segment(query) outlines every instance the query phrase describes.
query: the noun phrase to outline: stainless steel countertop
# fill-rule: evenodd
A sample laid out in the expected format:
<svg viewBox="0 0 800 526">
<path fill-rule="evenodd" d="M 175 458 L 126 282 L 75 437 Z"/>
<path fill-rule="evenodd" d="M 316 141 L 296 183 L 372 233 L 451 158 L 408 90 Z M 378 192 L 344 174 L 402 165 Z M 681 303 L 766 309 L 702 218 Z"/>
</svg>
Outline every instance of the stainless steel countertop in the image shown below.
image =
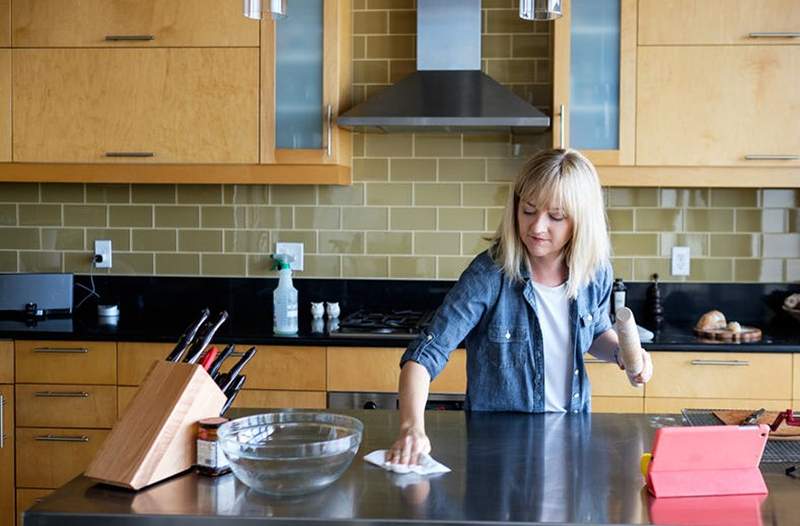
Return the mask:
<svg viewBox="0 0 800 526">
<path fill-rule="evenodd" d="M 255 493 L 229 475 L 214 479 L 187 473 L 136 493 L 98 485 L 83 477 L 74 479 L 25 514 L 25 526 L 74 525 L 91 526 L 251 524 L 255 520 L 279 524 L 406 524 L 435 522 L 445 524 L 517 523 L 608 524 L 673 524 L 697 518 L 698 510 L 720 509 L 705 518 L 704 523 L 770 525 L 797 524 L 796 500 L 800 487 L 800 480 L 786 476 L 781 465 L 761 465 L 770 495 L 684 499 L 654 499 L 647 494 L 638 466 L 641 453 L 649 450 L 655 427 L 681 424 L 679 415 L 641 415 L 589 414 L 579 415 L 428 412 L 426 427 L 433 444 L 435 458 L 454 470 L 450 473 L 430 478 L 388 473 L 361 460 L 365 453 L 390 446 L 399 424 L 397 411 L 347 411 L 365 422 L 365 435 L 356 459 L 341 479 L 322 491 L 302 497 L 276 498 Z M 237 410 L 238 415 L 260 411 Z"/>
</svg>

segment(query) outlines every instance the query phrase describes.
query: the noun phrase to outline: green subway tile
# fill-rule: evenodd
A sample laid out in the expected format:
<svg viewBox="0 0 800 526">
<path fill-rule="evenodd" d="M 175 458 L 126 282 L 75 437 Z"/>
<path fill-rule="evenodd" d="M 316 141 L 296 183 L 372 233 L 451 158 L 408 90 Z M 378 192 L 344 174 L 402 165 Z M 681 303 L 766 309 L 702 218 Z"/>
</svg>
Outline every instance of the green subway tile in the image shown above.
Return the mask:
<svg viewBox="0 0 800 526">
<path fill-rule="evenodd" d="M 800 260 L 796 259 L 791 260 L 785 260 L 786 266 L 786 272 L 785 281 L 795 282 L 800 281 Z"/>
<path fill-rule="evenodd" d="M 300 274 L 307 277 L 339 277 L 341 273 L 341 262 L 339 256 L 315 255 L 310 255 L 304 257 L 304 270 Z"/>
<path fill-rule="evenodd" d="M 243 228 L 245 225 L 245 208 L 241 207 L 235 208 L 231 206 L 203 206 L 200 210 L 200 223 L 203 228 Z"/>
<path fill-rule="evenodd" d="M 370 12 L 355 12 L 353 15 L 353 32 L 356 34 L 374 34 L 387 33 L 389 20 L 387 11 L 372 11 Z"/>
<path fill-rule="evenodd" d="M 711 206 L 716 207 L 758 207 L 758 189 L 724 188 L 713 188 L 711 191 Z"/>
<path fill-rule="evenodd" d="M 293 228 L 292 207 L 255 207 L 249 206 L 244 208 L 245 224 L 246 228 Z M 236 214 L 237 220 L 239 217 L 239 209 L 237 209 Z"/>
<path fill-rule="evenodd" d="M 378 35 L 376 36 L 366 36 L 366 50 L 368 59 L 380 59 L 384 58 L 391 59 L 413 59 L 415 56 L 415 39 L 414 35 Z"/>
<path fill-rule="evenodd" d="M 13 204 L 0 204 L 0 225 L 9 226 L 17 226 L 17 205 Z"/>
<path fill-rule="evenodd" d="M 365 207 L 361 208 L 343 208 L 343 217 L 342 228 L 346 229 L 363 230 L 386 230 L 388 227 L 388 209 L 376 207 Z"/>
<path fill-rule="evenodd" d="M 486 177 L 486 161 L 482 159 L 439 159 L 438 177 L 439 181 L 484 181 Z"/>
<path fill-rule="evenodd" d="M 154 255 L 151 253 L 138 253 L 118 252 L 113 254 L 113 266 L 110 270 L 111 274 L 132 275 L 150 275 L 154 274 Z"/>
<path fill-rule="evenodd" d="M 41 238 L 42 248 L 46 250 L 82 250 L 84 246 L 84 233 L 83 229 L 75 228 L 43 228 L 41 231 Z"/>
<path fill-rule="evenodd" d="M 685 231 L 732 232 L 734 222 L 732 209 L 712 209 L 708 210 L 696 209 L 687 209 L 685 212 Z"/>
<path fill-rule="evenodd" d="M 745 234 L 710 234 L 710 256 L 715 257 L 758 257 L 760 254 L 760 244 L 761 240 L 759 235 Z"/>
<path fill-rule="evenodd" d="M 154 229 L 140 230 L 134 229 L 132 232 L 132 245 L 134 251 L 163 252 L 176 252 L 176 231 L 171 229 Z"/>
<path fill-rule="evenodd" d="M 755 210 L 741 209 L 735 211 L 735 228 L 737 232 L 762 232 L 762 210 Z"/>
<path fill-rule="evenodd" d="M 366 58 L 366 37 L 362 36 L 354 36 L 352 40 L 352 59 L 362 59 Z"/>
<path fill-rule="evenodd" d="M 249 254 L 246 256 L 247 276 L 263 276 L 274 277 L 276 272 L 272 268 L 273 261 L 267 253 L 260 253 L 258 254 Z M 309 257 L 308 255 L 304 255 L 304 265 L 307 266 Z M 228 233 L 226 233 L 226 240 Z"/>
<path fill-rule="evenodd" d="M 284 205 L 307 204 L 316 204 L 317 200 L 316 186 L 294 185 L 288 185 L 286 186 L 273 186 L 271 189 L 271 200 L 272 204 Z"/>
<path fill-rule="evenodd" d="M 412 204 L 412 185 L 403 183 L 368 183 L 366 186 L 366 201 L 368 205 L 397 205 L 399 206 Z"/>
<path fill-rule="evenodd" d="M 367 8 L 372 10 L 389 9 L 387 10 L 413 9 L 415 6 L 415 0 L 367 0 Z"/>
<path fill-rule="evenodd" d="M 231 254 L 201 254 L 201 266 L 203 275 L 236 276 L 246 276 L 247 272 L 247 259 L 245 255 Z"/>
<path fill-rule="evenodd" d="M 352 135 L 353 147 L 353 157 L 363 157 L 365 154 L 365 134 L 361 133 L 354 132 Z"/>
<path fill-rule="evenodd" d="M 223 240 L 222 231 L 216 230 L 178 230 L 178 250 L 181 252 L 223 252 Z"/>
<path fill-rule="evenodd" d="M 108 223 L 107 218 L 108 210 L 106 206 L 100 205 L 63 205 L 64 226 L 76 226 L 99 227 L 105 227 Z"/>
<path fill-rule="evenodd" d="M 551 64 L 549 60 L 538 59 L 533 62 L 535 62 L 536 82 L 541 84 L 545 83 L 550 82 L 552 77 Z M 527 82 L 529 78 L 523 77 L 519 82 Z"/>
<path fill-rule="evenodd" d="M 62 252 L 35 252 L 21 251 L 19 254 L 19 272 L 62 272 Z"/>
<path fill-rule="evenodd" d="M 109 226 L 120 227 L 130 226 L 131 227 L 152 227 L 153 221 L 153 207 L 145 205 L 135 205 L 131 206 L 119 205 L 111 205 L 109 208 Z M 67 209 L 65 206 L 65 218 Z M 96 227 L 101 225 L 92 225 Z"/>
<path fill-rule="evenodd" d="M 493 234 L 489 232 L 482 233 L 466 233 L 462 234 L 462 244 L 461 253 L 465 255 L 470 255 L 474 256 L 482 252 L 490 247 L 491 243 L 490 239 Z"/>
<path fill-rule="evenodd" d="M 783 260 L 779 259 L 766 259 L 755 258 L 751 259 L 734 259 L 734 281 L 739 282 L 779 282 L 784 281 Z M 792 278 L 787 279 L 794 281 Z"/>
<path fill-rule="evenodd" d="M 412 254 L 412 234 L 400 232 L 366 232 L 366 252 L 370 254 Z"/>
<path fill-rule="evenodd" d="M 498 206 L 505 206 L 509 197 L 510 189 L 509 184 L 497 183 L 478 184 L 466 183 L 463 186 L 463 206 L 485 206 L 489 207 Z"/>
<path fill-rule="evenodd" d="M 429 208 L 411 207 L 409 208 L 392 208 L 390 211 L 390 228 L 393 230 L 436 230 L 436 208 Z"/>
<path fill-rule="evenodd" d="M 362 10 L 366 9 L 366 0 L 354 0 L 352 6 L 354 11 L 357 10 Z"/>
<path fill-rule="evenodd" d="M 549 58 L 550 53 L 549 36 L 540 34 L 530 34 L 524 35 L 520 34 L 512 35 L 511 48 L 512 57 L 527 58 L 533 57 L 540 58 Z"/>
<path fill-rule="evenodd" d="M 682 231 L 682 209 L 648 209 L 644 208 L 635 210 L 635 225 L 636 231 L 643 232 L 661 232 Z"/>
<path fill-rule="evenodd" d="M 481 41 L 481 55 L 483 59 L 492 58 L 510 58 L 512 53 L 512 39 L 511 35 L 487 35 L 483 34 Z"/>
<path fill-rule="evenodd" d="M 505 209 L 501 208 L 489 208 L 486 210 L 487 216 L 487 228 L 492 231 L 496 230 L 499 226 L 505 213 Z"/>
<path fill-rule="evenodd" d="M 634 280 L 633 265 L 633 259 L 629 258 L 612 258 L 611 261 L 613 272 L 615 278 L 620 278 L 624 280 Z"/>
<path fill-rule="evenodd" d="M 19 204 L 19 225 L 42 225 L 59 226 L 62 222 L 62 212 L 61 205 L 55 204 L 42 205 L 36 204 Z"/>
<path fill-rule="evenodd" d="M 658 188 L 608 188 L 608 205 L 611 207 L 653 207 L 658 206 Z"/>
<path fill-rule="evenodd" d="M 396 83 L 412 73 L 416 71 L 416 60 L 407 60 L 395 59 L 390 61 L 389 66 L 389 80 L 392 84 Z"/>
<path fill-rule="evenodd" d="M 155 225 L 157 228 L 178 227 L 189 228 L 200 226 L 200 208 L 195 206 L 155 206 Z"/>
<path fill-rule="evenodd" d="M 442 208 L 438 210 L 439 216 L 439 230 L 448 231 L 485 231 L 485 209 L 481 208 Z"/>
<path fill-rule="evenodd" d="M 461 157 L 462 139 L 461 134 L 433 134 L 421 133 L 414 136 L 414 155 L 417 157 Z"/>
<path fill-rule="evenodd" d="M 163 253 L 155 255 L 156 274 L 175 275 L 200 275 L 200 254 L 180 254 L 182 253 L 169 254 Z"/>
<path fill-rule="evenodd" d="M 263 255 L 273 253 L 269 232 L 264 230 L 237 230 L 235 231 L 226 231 L 224 234 L 224 251 L 229 253 L 232 252 L 238 252 L 257 253 Z"/>
<path fill-rule="evenodd" d="M 771 257 L 800 258 L 800 234 L 793 233 L 787 234 L 763 234 L 763 241 L 762 257 L 768 258 Z"/>
<path fill-rule="evenodd" d="M 661 281 L 673 281 L 676 279 L 670 275 L 671 269 L 669 258 L 636 258 L 633 262 L 634 269 L 633 274 L 633 279 L 637 281 L 650 281 L 653 274 L 658 274 Z M 695 264 L 693 260 L 692 265 Z M 680 277 L 678 280 L 682 280 Z"/>
<path fill-rule="evenodd" d="M 707 189 L 688 189 L 662 188 L 660 191 L 660 206 L 666 208 L 691 207 L 707 207 L 709 204 L 709 193 Z"/>
<path fill-rule="evenodd" d="M 486 27 L 486 32 L 491 33 L 531 33 L 535 31 L 535 25 L 529 21 L 520 18 L 518 10 L 514 9 L 498 9 L 485 11 Z"/>
<path fill-rule="evenodd" d="M 65 203 L 65 202 L 78 203 L 84 202 L 84 185 L 73 183 L 43 183 L 41 187 L 41 196 L 42 202 Z"/>
<path fill-rule="evenodd" d="M 317 231 L 278 231 L 273 233 L 273 242 L 287 242 L 304 243 L 304 253 L 317 253 Z"/>
<path fill-rule="evenodd" d="M 269 204 L 270 196 L 270 187 L 267 185 L 225 185 L 223 189 L 223 202 L 227 204 L 244 204 L 265 205 Z"/>
<path fill-rule="evenodd" d="M 175 185 L 148 184 L 135 184 L 131 186 L 132 202 L 135 203 L 161 204 L 173 204 L 177 201 L 176 197 L 177 193 Z M 199 188 L 195 187 L 193 191 L 197 192 Z"/>
<path fill-rule="evenodd" d="M 127 203 L 131 202 L 131 187 L 127 184 L 86 184 L 86 201 L 90 203 Z"/>
<path fill-rule="evenodd" d="M 15 251 L 2 250 L 0 253 L 0 272 L 4 272 L 15 273 L 18 271 L 17 266 L 17 252 Z"/>
<path fill-rule="evenodd" d="M 688 281 L 709 282 L 728 282 L 733 280 L 733 259 L 700 259 L 692 260 L 691 265 L 691 272 L 687 279 Z"/>
<path fill-rule="evenodd" d="M 40 233 L 38 228 L 27 228 L 5 227 L 0 229 L 0 246 L 4 249 L 37 249 L 41 248 L 40 241 Z"/>
<path fill-rule="evenodd" d="M 800 206 L 800 192 L 794 189 L 762 189 L 762 207 L 767 208 L 794 208 Z"/>
<path fill-rule="evenodd" d="M 616 233 L 610 235 L 611 244 L 613 248 L 612 253 L 616 256 L 656 256 L 659 251 L 657 234 L 630 234 Z"/>
<path fill-rule="evenodd" d="M 487 181 L 506 181 L 511 182 L 515 181 L 525 163 L 526 159 L 489 159 L 487 162 Z"/>
<path fill-rule="evenodd" d="M 471 257 L 438 257 L 438 279 L 458 279 L 463 272 L 469 265 L 473 258 Z"/>
<path fill-rule="evenodd" d="M 40 201 L 40 189 L 38 183 L 0 183 L 0 202 L 30 202 L 34 203 Z"/>
<path fill-rule="evenodd" d="M 467 134 L 463 136 L 463 157 L 510 157 L 511 151 L 510 136 L 507 134 L 477 135 Z"/>
<path fill-rule="evenodd" d="M 353 177 L 354 181 L 387 181 L 389 177 L 389 164 L 388 159 L 353 159 Z"/>
<path fill-rule="evenodd" d="M 788 215 L 786 225 L 786 231 L 791 232 L 800 232 L 800 213 L 798 213 L 798 209 L 788 209 Z M 764 210 L 765 215 L 766 217 L 767 212 L 783 212 L 779 208 L 774 210 Z M 775 232 L 782 232 L 785 230 L 781 229 L 782 230 L 775 230 Z M 781 219 L 783 216 L 781 213 Z"/>
<path fill-rule="evenodd" d="M 414 202 L 415 206 L 457 206 L 461 204 L 460 185 L 453 183 L 416 183 L 414 186 Z"/>
<path fill-rule="evenodd" d="M 336 229 L 340 228 L 340 209 L 337 207 L 295 207 L 295 228 L 304 229 Z"/>
<path fill-rule="evenodd" d="M 364 184 L 356 183 L 350 186 L 319 186 L 319 205 L 339 205 L 360 206 L 364 204 Z"/>
<path fill-rule="evenodd" d="M 416 12 L 413 10 L 401 10 L 397 11 L 389 11 L 389 33 L 396 34 L 415 34 L 417 21 L 416 16 Z"/>
<path fill-rule="evenodd" d="M 63 257 L 63 271 L 69 273 L 107 272 L 107 269 L 97 269 L 93 268 L 91 252 L 82 251 L 74 252 L 66 251 L 62 253 Z M 111 262 L 116 263 L 116 252 L 115 252 Z"/>
<path fill-rule="evenodd" d="M 709 234 L 685 234 L 669 233 L 665 232 L 660 234 L 661 242 L 660 256 L 671 257 L 672 249 L 675 246 L 688 246 L 690 250 L 690 258 L 709 256 Z"/>
<path fill-rule="evenodd" d="M 390 179 L 393 181 L 436 181 L 437 160 L 433 159 L 392 159 L 390 162 Z"/>
<path fill-rule="evenodd" d="M 457 233 L 429 233 L 419 232 L 414 234 L 414 253 L 426 255 L 460 255 L 460 235 Z"/>
<path fill-rule="evenodd" d="M 630 209 L 608 209 L 607 214 L 609 225 L 609 231 L 632 231 L 634 223 L 633 216 L 634 218 L 634 211 Z"/>
<path fill-rule="evenodd" d="M 434 279 L 436 276 L 436 262 L 434 257 L 395 256 L 390 258 L 389 264 L 390 266 L 390 277 L 395 278 Z"/>
<path fill-rule="evenodd" d="M 357 84 L 386 84 L 389 80 L 389 64 L 388 60 L 353 60 L 352 64 L 353 72 L 353 82 Z"/>
<path fill-rule="evenodd" d="M 367 134 L 365 137 L 366 155 L 369 157 L 411 157 L 413 148 L 413 134 L 397 134 L 389 133 L 387 134 Z"/>
<path fill-rule="evenodd" d="M 223 200 L 222 195 L 222 185 L 186 185 L 182 184 L 177 186 L 177 203 L 182 204 L 222 204 Z"/>
<path fill-rule="evenodd" d="M 359 255 L 357 256 L 342 256 L 342 276 L 346 278 L 384 278 L 388 277 L 388 256 L 369 256 Z"/>
<path fill-rule="evenodd" d="M 364 232 L 339 231 L 319 231 L 319 242 L 318 253 L 331 254 L 364 253 Z"/>
<path fill-rule="evenodd" d="M 130 230 L 126 229 L 86 229 L 86 243 L 83 250 L 94 251 L 94 240 L 110 240 L 112 243 L 112 251 L 130 251 Z"/>
</svg>

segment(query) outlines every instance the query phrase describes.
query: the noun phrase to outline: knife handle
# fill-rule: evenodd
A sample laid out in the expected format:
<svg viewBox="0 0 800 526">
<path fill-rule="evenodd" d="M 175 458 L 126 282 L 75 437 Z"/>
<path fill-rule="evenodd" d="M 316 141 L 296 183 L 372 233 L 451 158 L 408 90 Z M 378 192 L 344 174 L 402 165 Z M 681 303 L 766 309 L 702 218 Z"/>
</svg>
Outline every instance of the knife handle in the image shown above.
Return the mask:
<svg viewBox="0 0 800 526">
<path fill-rule="evenodd" d="M 230 390 L 230 394 L 226 391 L 227 400 L 224 405 L 220 412 L 220 415 L 224 414 L 230 407 L 238 395 L 238 394 L 243 386 L 246 379 L 246 375 L 240 375 L 234 385 Z"/>
<path fill-rule="evenodd" d="M 201 316 L 194 322 L 188 326 L 180 338 L 176 346 L 166 359 L 169 362 L 178 362 L 183 354 L 189 346 L 191 342 L 195 337 L 199 329 L 210 315 L 210 310 L 206 308 L 201 311 Z"/>
<path fill-rule="evenodd" d="M 194 364 L 201 357 L 202 352 L 211 341 L 213 337 L 222 324 L 228 319 L 228 312 L 223 310 L 220 314 L 217 320 L 204 335 L 197 345 L 193 346 L 191 350 L 187 355 L 185 359 L 186 363 Z"/>
<path fill-rule="evenodd" d="M 224 362 L 235 350 L 235 344 L 231 343 L 219 354 L 211 365 L 208 369 L 208 372 L 211 377 L 216 380 L 218 374 L 220 369 Z"/>
<path fill-rule="evenodd" d="M 213 362 L 216 357 L 219 353 L 217 346 L 212 346 L 206 353 L 203 357 L 200 362 L 200 366 L 207 371 Z"/>
<path fill-rule="evenodd" d="M 221 386 L 221 390 L 224 392 L 228 390 L 234 382 L 236 378 L 244 367 L 252 358 L 255 355 L 257 348 L 254 346 L 249 349 L 231 369 L 228 373 L 228 380 Z"/>
</svg>

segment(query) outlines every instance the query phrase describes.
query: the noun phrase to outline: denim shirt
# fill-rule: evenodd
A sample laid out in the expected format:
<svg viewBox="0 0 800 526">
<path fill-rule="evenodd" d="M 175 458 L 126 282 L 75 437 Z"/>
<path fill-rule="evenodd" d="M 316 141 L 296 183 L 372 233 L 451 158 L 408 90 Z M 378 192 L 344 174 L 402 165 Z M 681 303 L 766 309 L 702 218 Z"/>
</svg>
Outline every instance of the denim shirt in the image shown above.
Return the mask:
<svg viewBox="0 0 800 526">
<path fill-rule="evenodd" d="M 448 294 L 426 329 L 409 345 L 401 359 L 401 366 L 410 359 L 425 367 L 433 380 L 444 368 L 450 354 L 463 340 L 467 345 L 467 379 L 466 408 L 475 411 L 499 411 L 544 412 L 544 364 L 543 341 L 532 284 L 527 272 L 523 273 L 523 282 L 509 280 L 486 250 L 474 259 Z M 610 328 L 609 303 L 613 279 L 610 267 L 604 266 L 590 283 L 579 290 L 577 298 L 570 301 L 571 344 L 573 349 L 573 376 L 569 412 L 590 411 L 591 387 L 582 357 L 595 339 Z"/>
</svg>

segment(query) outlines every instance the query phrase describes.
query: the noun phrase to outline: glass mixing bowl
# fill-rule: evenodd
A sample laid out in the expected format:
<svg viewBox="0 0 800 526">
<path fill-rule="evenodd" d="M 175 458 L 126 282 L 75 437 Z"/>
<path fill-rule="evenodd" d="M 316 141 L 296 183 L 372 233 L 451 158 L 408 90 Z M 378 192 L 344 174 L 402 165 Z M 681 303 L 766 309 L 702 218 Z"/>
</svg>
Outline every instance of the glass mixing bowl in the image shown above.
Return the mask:
<svg viewBox="0 0 800 526">
<path fill-rule="evenodd" d="M 363 423 L 357 419 L 342 415 L 309 411 L 287 411 L 252 415 L 224 423 L 218 430 L 219 441 L 236 477 L 245 484 L 256 491 L 274 495 L 298 495 L 321 489 L 338 479 L 350 464 L 360 444 L 363 433 Z"/>
</svg>

